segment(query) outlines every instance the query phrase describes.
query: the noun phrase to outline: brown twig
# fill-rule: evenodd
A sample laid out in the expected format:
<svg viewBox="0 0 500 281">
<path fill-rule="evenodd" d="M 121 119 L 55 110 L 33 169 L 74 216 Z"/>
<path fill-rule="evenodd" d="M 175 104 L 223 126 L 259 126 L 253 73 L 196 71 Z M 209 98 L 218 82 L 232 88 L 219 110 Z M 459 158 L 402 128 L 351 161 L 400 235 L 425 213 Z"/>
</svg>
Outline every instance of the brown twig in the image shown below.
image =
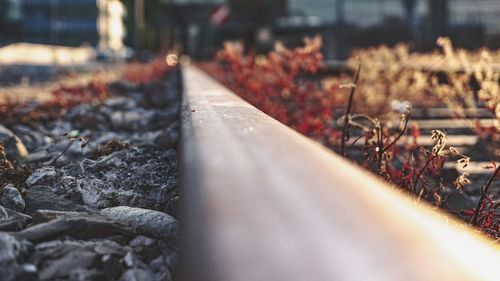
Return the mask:
<svg viewBox="0 0 500 281">
<path fill-rule="evenodd" d="M 377 159 L 377 164 L 378 174 L 381 174 L 382 172 L 382 165 L 384 153 L 383 144 L 384 133 L 383 132 L 383 127 L 384 126 L 380 125 L 376 128 L 377 134 L 377 146 L 376 150 L 378 158 Z"/>
<path fill-rule="evenodd" d="M 481 196 L 479 200 L 469 224 L 473 226 L 476 226 L 480 209 L 481 211 L 482 201 L 484 200 L 488 193 L 489 189 L 492 184 L 494 180 L 500 172 L 500 165 L 498 165 L 495 170 L 490 177 L 487 182 L 481 189 Z"/>
<path fill-rule="evenodd" d="M 59 158 L 66 153 L 76 140 L 72 139 L 71 139 L 69 143 L 62 152 L 51 161 L 48 165 L 54 165 Z"/>
<path fill-rule="evenodd" d="M 410 118 L 409 114 L 406 118 L 403 129 L 402 130 L 394 140 L 389 144 L 384 147 L 383 150 L 386 151 L 395 144 L 396 144 L 399 139 L 404 135 L 407 129 Z"/>
<path fill-rule="evenodd" d="M 382 159 L 386 151 L 392 147 L 405 133 L 406 132 L 409 120 L 409 112 L 408 115 L 405 120 L 404 126 L 402 130 L 396 137 L 392 142 L 387 145 L 383 146 L 383 127 L 381 126 L 377 131 L 377 135 L 378 147 L 377 145 L 378 153 L 378 173 L 381 174 L 382 172 L 382 167 L 383 159 Z"/>
<path fill-rule="evenodd" d="M 350 151 L 354 146 L 361 138 L 366 137 L 363 135 L 358 136 L 350 145 L 349 148 Z"/>
<path fill-rule="evenodd" d="M 350 113 L 352 108 L 353 98 L 357 85 L 359 78 L 361 67 L 361 63 L 360 63 L 357 70 L 354 81 L 354 85 L 351 89 L 347 106 L 346 111 L 344 117 L 344 122 L 342 134 L 341 145 L 341 155 L 344 156 L 345 154 L 345 146 L 346 138 L 348 131 L 348 123 Z"/>
<path fill-rule="evenodd" d="M 417 192 L 418 182 L 420 180 L 421 176 L 425 171 L 430 164 L 437 156 L 437 155 L 433 153 L 430 158 L 426 161 L 425 165 L 421 168 L 416 176 L 415 183 L 414 181 L 413 191 L 416 192 Z"/>
</svg>

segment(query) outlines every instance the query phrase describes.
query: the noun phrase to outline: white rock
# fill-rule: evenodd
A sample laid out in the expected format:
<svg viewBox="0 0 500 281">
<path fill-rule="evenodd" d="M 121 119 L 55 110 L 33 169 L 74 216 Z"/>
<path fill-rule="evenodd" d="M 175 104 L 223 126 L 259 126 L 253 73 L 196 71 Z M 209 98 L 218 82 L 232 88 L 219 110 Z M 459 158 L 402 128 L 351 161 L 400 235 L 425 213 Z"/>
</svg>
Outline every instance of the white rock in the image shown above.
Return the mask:
<svg viewBox="0 0 500 281">
<path fill-rule="evenodd" d="M 50 166 L 48 166 L 36 170 L 27 178 L 26 183 L 28 187 L 30 187 L 40 183 L 42 183 L 42 181 L 46 181 L 53 180 L 56 176 L 57 174 L 54 167 Z"/>
<path fill-rule="evenodd" d="M 0 142 L 2 142 L 4 146 L 7 157 L 10 160 L 15 160 L 21 162 L 29 160 L 29 154 L 27 149 L 21 140 L 13 132 L 2 125 L 0 125 Z"/>
<path fill-rule="evenodd" d="M 177 230 L 177 222 L 175 218 L 165 213 L 157 211 L 139 208 L 136 208 L 125 206 L 108 208 L 101 210 L 100 214 L 109 219 L 132 227 L 137 233 L 154 238 L 166 240 L 175 237 Z"/>
<path fill-rule="evenodd" d="M 23 211 L 25 208 L 25 202 L 23 198 L 20 193 L 14 185 L 10 184 L 9 184 L 4 187 L 4 189 L 3 194 L 1 200 L 1 202 L 3 206 L 16 211 Z"/>
</svg>

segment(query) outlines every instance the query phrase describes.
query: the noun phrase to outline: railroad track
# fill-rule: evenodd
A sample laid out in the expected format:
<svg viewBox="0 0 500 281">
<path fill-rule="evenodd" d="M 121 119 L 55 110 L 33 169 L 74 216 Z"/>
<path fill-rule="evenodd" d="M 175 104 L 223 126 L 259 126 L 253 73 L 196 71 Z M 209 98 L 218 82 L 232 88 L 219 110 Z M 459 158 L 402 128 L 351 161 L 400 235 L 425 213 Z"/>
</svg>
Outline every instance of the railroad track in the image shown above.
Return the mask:
<svg viewBox="0 0 500 281">
<path fill-rule="evenodd" d="M 181 219 L 184 223 L 181 235 L 183 255 L 180 262 L 179 280 L 233 281 L 278 280 L 318 280 L 497 280 L 500 261 L 499 247 L 453 218 L 422 203 L 417 203 L 323 147 L 279 123 L 244 101 L 196 68 L 188 66 L 183 69 L 184 87 L 181 152 L 181 180 L 184 200 L 181 209 Z"/>
</svg>

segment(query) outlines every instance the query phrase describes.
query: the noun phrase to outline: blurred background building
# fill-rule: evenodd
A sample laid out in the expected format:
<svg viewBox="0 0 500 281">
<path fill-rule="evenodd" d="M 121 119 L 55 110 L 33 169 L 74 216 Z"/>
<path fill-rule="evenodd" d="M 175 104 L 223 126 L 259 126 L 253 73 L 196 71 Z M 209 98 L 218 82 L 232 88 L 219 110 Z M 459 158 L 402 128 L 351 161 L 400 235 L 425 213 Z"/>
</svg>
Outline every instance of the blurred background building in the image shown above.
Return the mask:
<svg viewBox="0 0 500 281">
<path fill-rule="evenodd" d="M 398 42 L 412 42 L 417 50 L 428 50 L 435 47 L 435 41 L 438 36 L 449 36 L 457 46 L 468 48 L 477 48 L 485 45 L 494 48 L 500 48 L 500 0 L 266 0 L 203 0 L 163 0 L 165 14 L 170 20 L 169 39 L 163 42 L 174 41 L 183 46 L 186 52 L 198 58 L 210 57 L 224 40 L 241 39 L 258 50 L 264 50 L 271 47 L 274 40 L 280 40 L 290 45 L 299 44 L 303 36 L 319 34 L 323 36 L 325 43 L 324 52 L 328 58 L 344 59 L 352 48 L 386 44 L 392 45 Z"/>
<path fill-rule="evenodd" d="M 21 19 L 21 5 L 20 0 L 0 0 L 0 45 L 1 45 L 22 40 Z"/>
<path fill-rule="evenodd" d="M 28 42 L 72 46 L 86 44 L 103 49 L 119 50 L 126 45 L 138 50 L 159 50 L 177 47 L 187 54 L 199 59 L 210 58 L 225 40 L 242 40 L 250 47 L 262 52 L 272 47 L 275 40 L 280 40 L 291 46 L 299 44 L 304 36 L 322 35 L 325 43 L 324 52 L 327 58 L 343 59 L 352 48 L 411 41 L 417 50 L 428 50 L 435 46 L 435 39 L 439 36 L 450 36 L 456 46 L 469 48 L 485 46 L 500 48 L 500 0 L 120 0 L 0 0 L 0 44 L 23 41 Z"/>
<path fill-rule="evenodd" d="M 442 35 L 450 36 L 456 44 L 466 48 L 474 48 L 486 44 L 496 48 L 500 47 L 498 36 L 500 32 L 500 1 L 496 0 L 317 0 L 313 1 L 305 0 L 289 0 L 290 17 L 316 17 L 323 22 L 341 22 L 356 26 L 355 35 L 349 37 L 354 44 L 363 46 L 373 44 L 412 40 L 418 47 L 427 48 L 434 46 L 435 37 Z M 325 7 L 332 7 L 326 10 Z M 332 5 L 333 1 L 337 5 Z"/>
<path fill-rule="evenodd" d="M 125 28 L 123 22 L 125 11 L 123 4 L 118 0 L 0 0 L 1 12 L 1 17 L 0 43 L 5 44 L 22 41 L 22 42 L 68 46 L 80 46 L 85 44 L 105 50 L 120 51 L 124 46 Z"/>
</svg>

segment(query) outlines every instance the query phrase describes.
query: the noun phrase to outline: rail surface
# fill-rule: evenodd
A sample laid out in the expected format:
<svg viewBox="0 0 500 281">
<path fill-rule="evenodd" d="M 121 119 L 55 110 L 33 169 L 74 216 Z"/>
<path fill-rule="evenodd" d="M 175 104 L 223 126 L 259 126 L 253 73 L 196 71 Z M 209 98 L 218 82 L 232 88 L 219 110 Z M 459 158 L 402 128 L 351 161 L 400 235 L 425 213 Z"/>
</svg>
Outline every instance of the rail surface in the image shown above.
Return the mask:
<svg viewBox="0 0 500 281">
<path fill-rule="evenodd" d="M 242 281 L 273 280 L 294 281 L 371 280 L 498 280 L 499 248 L 492 246 L 492 242 L 454 220 L 422 204 L 418 204 L 366 172 L 312 141 L 281 124 L 247 103 L 193 66 L 183 68 L 184 86 L 181 150 L 181 181 L 183 193 L 182 218 L 182 251 L 178 281 Z"/>
</svg>

